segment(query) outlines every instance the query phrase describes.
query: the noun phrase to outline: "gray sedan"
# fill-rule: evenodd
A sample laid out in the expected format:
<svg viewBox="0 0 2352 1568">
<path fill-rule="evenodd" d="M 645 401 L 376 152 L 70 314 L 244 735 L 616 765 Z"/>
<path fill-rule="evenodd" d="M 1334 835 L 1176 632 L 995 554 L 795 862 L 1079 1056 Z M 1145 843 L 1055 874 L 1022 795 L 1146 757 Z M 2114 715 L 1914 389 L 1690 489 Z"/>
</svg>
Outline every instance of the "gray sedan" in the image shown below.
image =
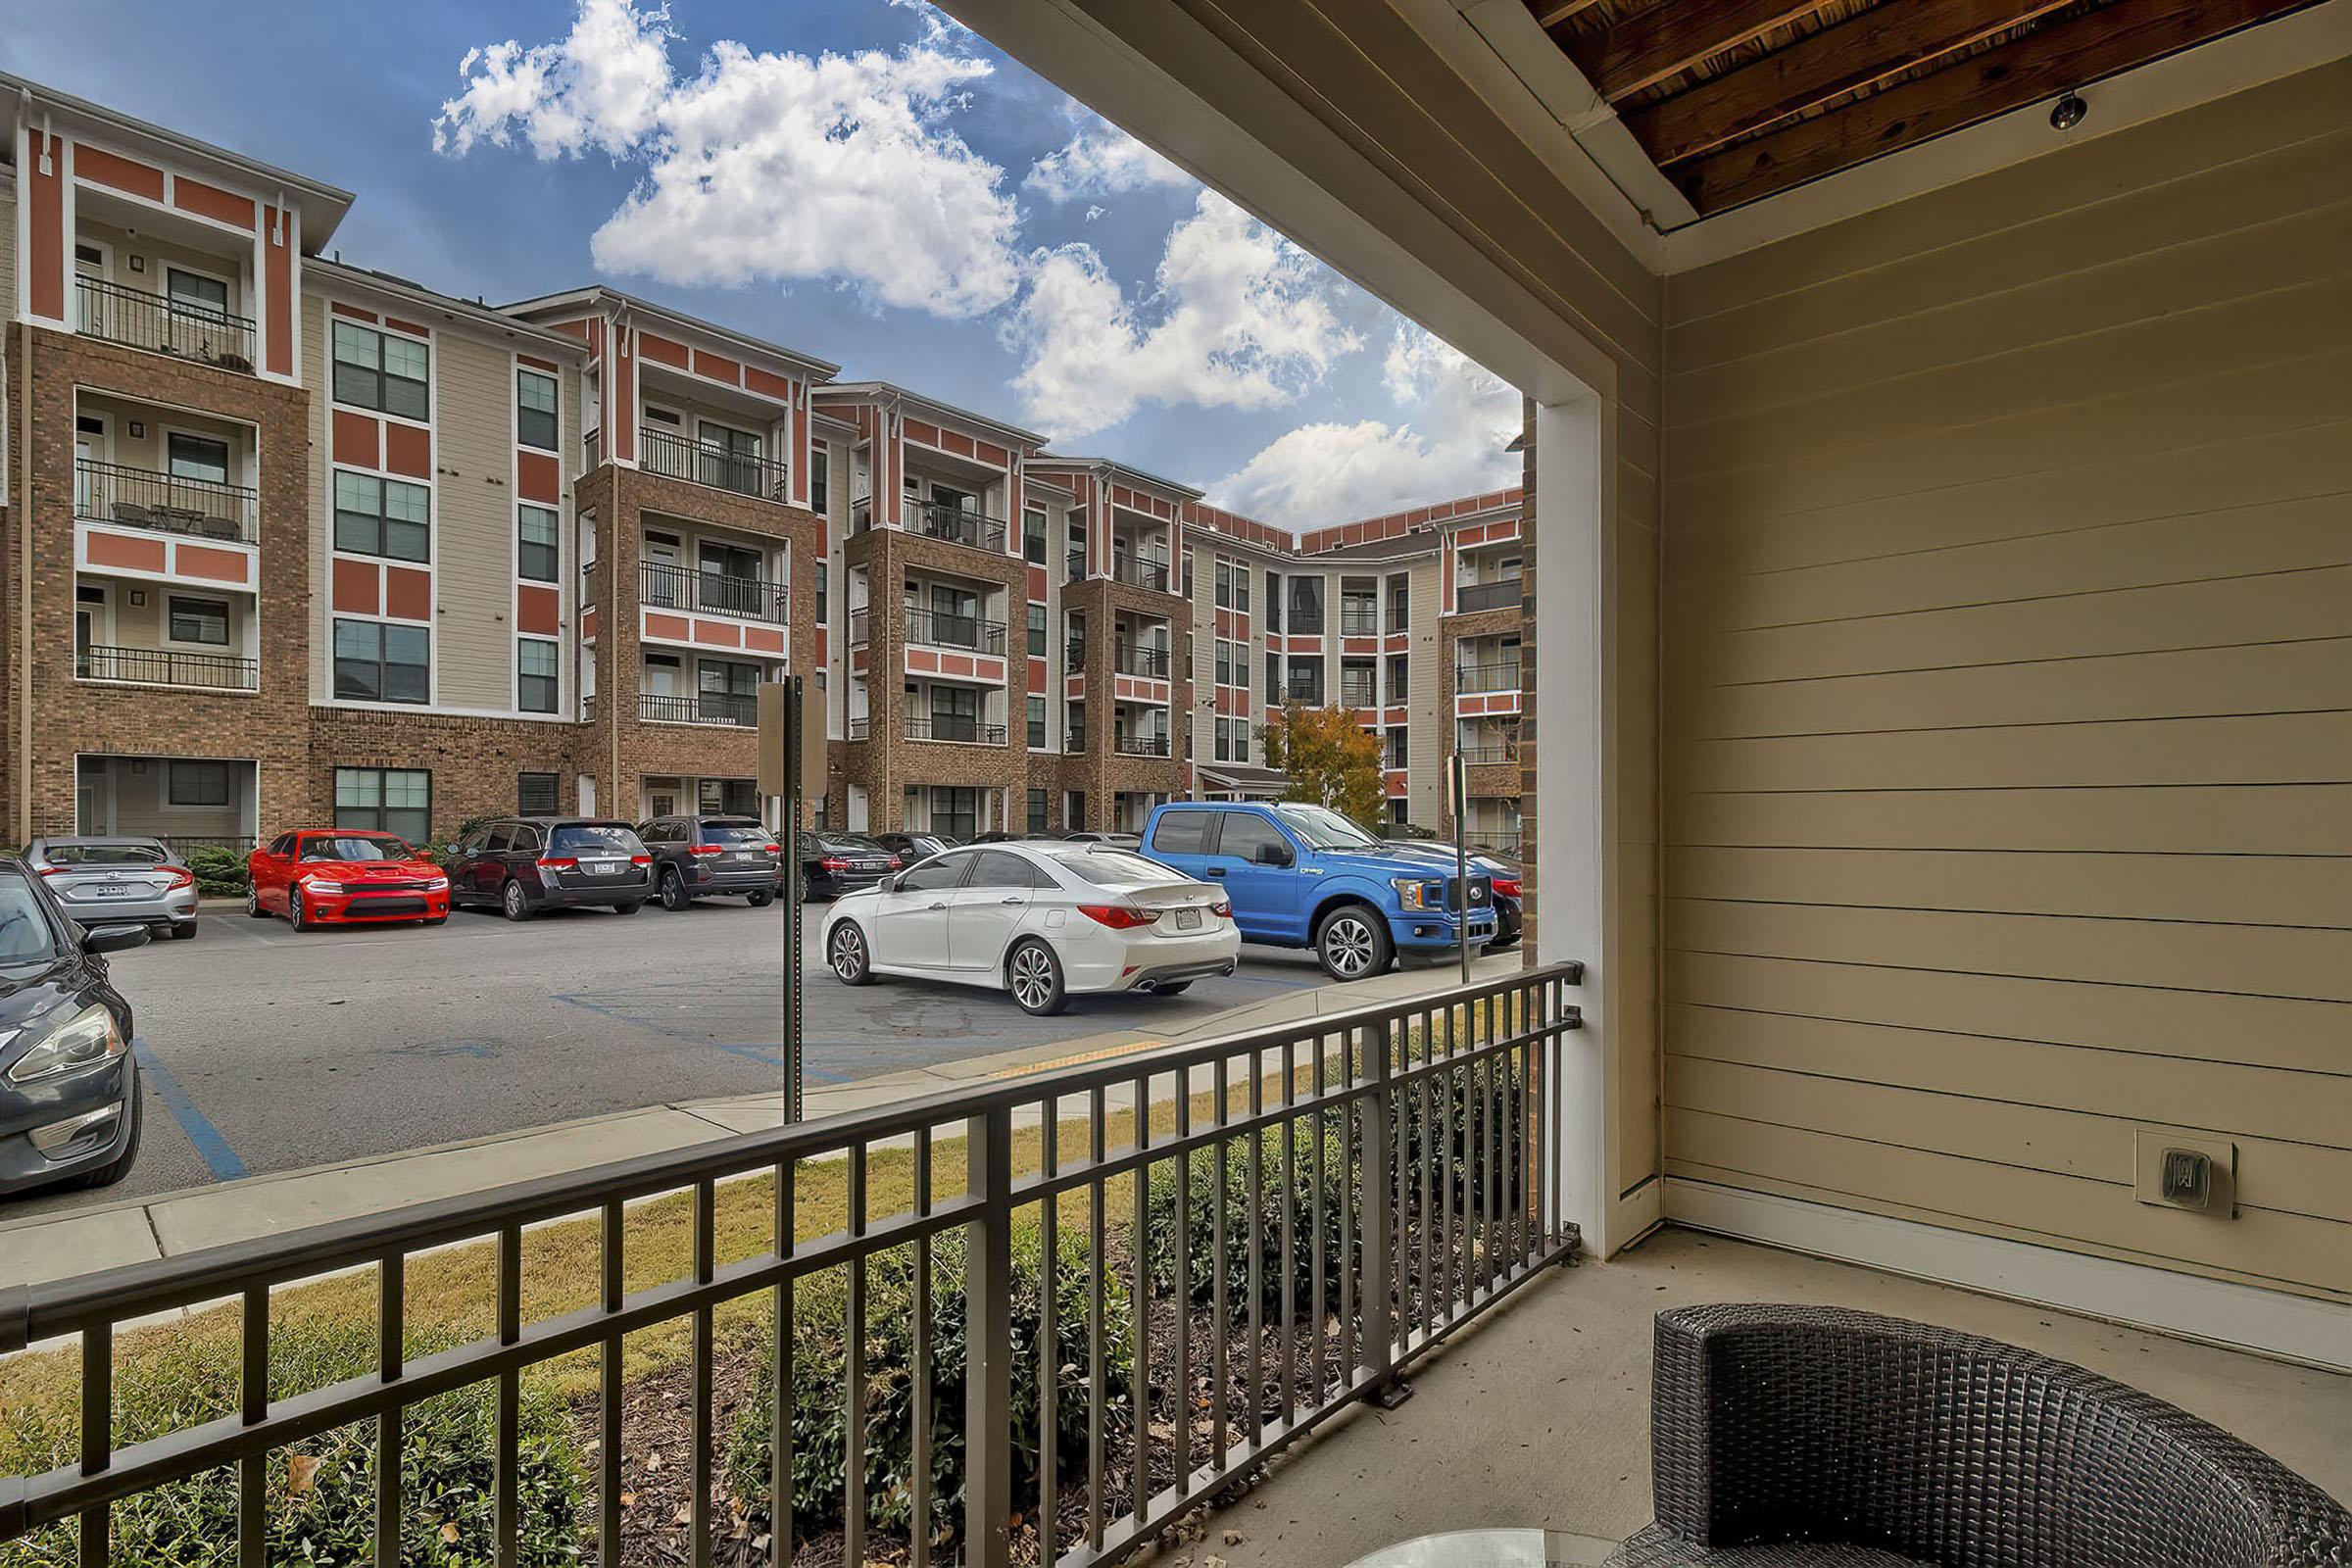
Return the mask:
<svg viewBox="0 0 2352 1568">
<path fill-rule="evenodd" d="M 196 936 L 198 892 L 192 871 L 158 839 L 131 835 L 35 839 L 26 850 L 24 859 L 56 898 L 67 915 L 86 926 L 136 924 L 185 940 Z"/>
</svg>

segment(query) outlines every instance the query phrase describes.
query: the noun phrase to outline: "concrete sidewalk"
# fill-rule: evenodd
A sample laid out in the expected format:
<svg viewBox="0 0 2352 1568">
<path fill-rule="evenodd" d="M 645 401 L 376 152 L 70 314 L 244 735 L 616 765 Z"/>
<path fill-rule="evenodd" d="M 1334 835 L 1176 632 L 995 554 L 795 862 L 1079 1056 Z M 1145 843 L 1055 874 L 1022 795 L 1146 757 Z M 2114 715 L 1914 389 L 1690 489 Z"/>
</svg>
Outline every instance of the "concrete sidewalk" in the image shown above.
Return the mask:
<svg viewBox="0 0 2352 1568">
<path fill-rule="evenodd" d="M 71 1277 L 335 1220 L 354 1217 L 773 1127 L 782 1121 L 778 1095 L 681 1102 L 345 1163 L 286 1172 L 0 1225 L 0 1289 Z M 806 1110 L 813 1120 L 940 1093 L 981 1080 L 1007 1077 L 1272 1027 L 1457 985 L 1454 965 L 1397 970 L 1371 980 L 1287 992 L 1209 1016 L 1175 1034 L 1151 1038 L 1120 1030 L 808 1089 Z M 1517 952 L 1476 960 L 1474 979 L 1502 978 L 1522 963 Z M 1116 1089 L 1106 1098 L 1122 1108 L 1130 1096 Z"/>
</svg>

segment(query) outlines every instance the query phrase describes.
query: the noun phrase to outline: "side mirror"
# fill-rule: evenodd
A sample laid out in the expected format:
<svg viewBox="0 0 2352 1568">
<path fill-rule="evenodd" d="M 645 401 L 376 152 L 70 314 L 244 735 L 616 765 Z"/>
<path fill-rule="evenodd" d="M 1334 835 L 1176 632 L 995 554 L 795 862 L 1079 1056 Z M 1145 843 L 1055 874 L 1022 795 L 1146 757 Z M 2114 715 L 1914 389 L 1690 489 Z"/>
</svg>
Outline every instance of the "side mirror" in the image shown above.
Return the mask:
<svg viewBox="0 0 2352 1568">
<path fill-rule="evenodd" d="M 875 886 L 878 893 L 887 894 L 895 892 L 899 878 L 895 873 L 881 877 Z"/>
<path fill-rule="evenodd" d="M 1273 867 L 1288 867 L 1294 862 L 1294 857 L 1286 845 L 1272 843 L 1260 843 L 1252 858 L 1253 863 Z"/>
<path fill-rule="evenodd" d="M 81 940 L 82 951 L 93 956 L 130 950 L 147 944 L 150 934 L 146 926 L 134 924 L 112 924 L 84 930 Z"/>
</svg>

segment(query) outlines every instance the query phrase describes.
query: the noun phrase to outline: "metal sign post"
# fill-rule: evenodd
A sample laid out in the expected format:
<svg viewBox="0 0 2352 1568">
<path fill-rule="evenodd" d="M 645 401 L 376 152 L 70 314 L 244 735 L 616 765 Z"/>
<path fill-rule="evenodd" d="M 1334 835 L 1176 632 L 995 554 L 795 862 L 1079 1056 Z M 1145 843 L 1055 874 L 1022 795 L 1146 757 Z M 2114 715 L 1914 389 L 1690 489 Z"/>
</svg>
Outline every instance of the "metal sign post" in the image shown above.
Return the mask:
<svg viewBox="0 0 2352 1568">
<path fill-rule="evenodd" d="M 781 851 L 779 896 L 784 906 L 782 1016 L 783 1106 L 787 1124 L 804 1120 L 805 990 L 804 872 L 799 841 L 803 809 L 806 737 L 804 733 L 805 676 L 793 673 L 780 682 L 762 684 L 758 691 L 760 788 L 762 795 L 781 802 L 777 839 Z"/>
<path fill-rule="evenodd" d="M 1456 856 L 1457 942 L 1460 952 L 1460 973 L 1463 984 L 1470 984 L 1471 977 L 1470 909 L 1466 840 L 1467 763 L 1458 750 L 1448 756 L 1446 786 L 1453 825 Z"/>
</svg>

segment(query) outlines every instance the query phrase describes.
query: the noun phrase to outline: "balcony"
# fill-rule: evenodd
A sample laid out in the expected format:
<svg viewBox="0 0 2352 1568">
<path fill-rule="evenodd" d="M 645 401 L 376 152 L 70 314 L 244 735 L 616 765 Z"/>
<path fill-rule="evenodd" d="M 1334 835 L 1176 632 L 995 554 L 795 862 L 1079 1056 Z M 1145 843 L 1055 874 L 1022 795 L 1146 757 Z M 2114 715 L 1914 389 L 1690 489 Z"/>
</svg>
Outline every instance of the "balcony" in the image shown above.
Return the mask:
<svg viewBox="0 0 2352 1568">
<path fill-rule="evenodd" d="M 77 332 L 96 339 L 210 365 L 222 369 L 251 374 L 255 370 L 257 327 L 250 318 L 78 274 L 74 279 Z"/>
<path fill-rule="evenodd" d="M 1111 580 L 1162 593 L 1170 591 L 1170 566 L 1167 558 L 1115 553 L 1106 575 Z M 1069 581 L 1085 580 L 1088 564 L 1086 551 L 1068 552 L 1065 564 Z"/>
<path fill-rule="evenodd" d="M 79 680 L 166 686 L 224 692 L 252 692 L 258 690 L 258 661 L 250 658 L 156 649 L 86 645 L 75 649 L 75 676 Z"/>
<path fill-rule="evenodd" d="M 1370 710 L 1377 706 L 1375 684 L 1371 679 L 1353 680 L 1344 678 L 1341 684 L 1340 701 L 1343 707 L 1359 710 Z"/>
<path fill-rule="evenodd" d="M 973 716 L 937 712 L 929 714 L 909 713 L 905 719 L 904 734 L 908 740 L 995 746 L 1007 744 L 1008 732 L 1005 724 L 985 722 Z"/>
<path fill-rule="evenodd" d="M 251 488 L 82 458 L 75 463 L 74 515 L 81 520 L 186 535 L 197 538 L 252 544 L 258 540 L 258 493 Z"/>
<path fill-rule="evenodd" d="M 1520 608 L 1522 600 L 1521 580 L 1515 576 L 1494 581 L 1461 585 L 1456 588 L 1455 613 L 1467 614 L 1490 611 Z"/>
<path fill-rule="evenodd" d="M 641 605 L 656 609 L 691 611 L 735 618 L 782 623 L 789 617 L 789 586 L 760 578 L 713 572 L 665 564 L 643 563 L 640 568 Z"/>
<path fill-rule="evenodd" d="M 1341 612 L 1341 632 L 1347 636 L 1377 636 L 1381 631 L 1379 609 L 1376 602 L 1348 602 L 1343 605 Z"/>
<path fill-rule="evenodd" d="M 1172 755 L 1171 738 L 1165 734 L 1152 734 L 1144 735 L 1121 733 L 1114 737 L 1114 753 L 1121 757 L 1167 758 Z"/>
<path fill-rule="evenodd" d="M 757 727 L 757 699 L 749 695 L 722 693 L 670 694 L 646 692 L 640 694 L 639 718 L 652 722 L 748 728 Z"/>
<path fill-rule="evenodd" d="M 976 616 L 909 608 L 905 616 L 906 642 L 961 649 L 1000 656 L 1005 653 L 1007 630 L 1005 622 Z M 861 640 L 853 632 L 853 643 Z"/>
<path fill-rule="evenodd" d="M 1008 528 L 1004 520 L 946 504 L 904 497 L 901 504 L 902 527 L 908 533 L 975 548 L 998 556 L 1005 553 Z"/>
<path fill-rule="evenodd" d="M 1518 659 L 1466 663 L 1458 666 L 1455 672 L 1455 690 L 1457 694 L 1496 692 L 1518 692 L 1521 688 L 1522 663 Z"/>
<path fill-rule="evenodd" d="M 643 471 L 743 495 L 778 502 L 789 501 L 788 466 L 757 454 L 729 450 L 714 443 L 699 441 L 659 426 L 639 426 L 639 466 Z"/>
<path fill-rule="evenodd" d="M 1118 642 L 1113 648 L 1113 668 L 1119 673 L 1164 680 L 1169 678 L 1171 666 L 1170 649 L 1149 645 Z"/>
</svg>

